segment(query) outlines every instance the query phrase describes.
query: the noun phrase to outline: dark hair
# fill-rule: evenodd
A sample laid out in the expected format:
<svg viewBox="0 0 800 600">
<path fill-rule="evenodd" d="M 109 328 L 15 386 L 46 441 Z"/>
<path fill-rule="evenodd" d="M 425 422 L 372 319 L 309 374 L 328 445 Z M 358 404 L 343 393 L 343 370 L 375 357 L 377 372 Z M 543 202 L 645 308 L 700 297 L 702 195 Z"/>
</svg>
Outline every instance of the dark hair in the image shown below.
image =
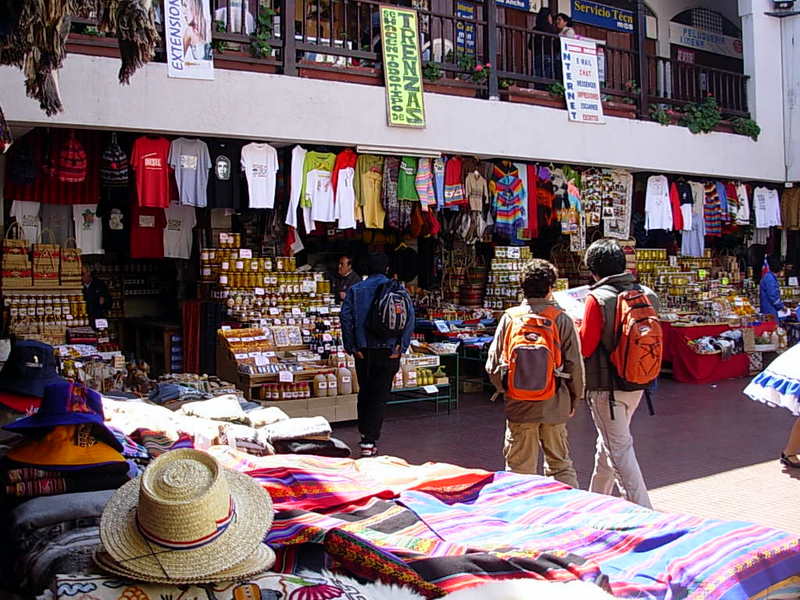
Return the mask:
<svg viewBox="0 0 800 600">
<path fill-rule="evenodd" d="M 349 265 L 352 266 L 353 264 L 353 259 L 351 255 L 347 254 L 344 254 L 340 256 L 338 260 L 341 261 L 342 258 L 346 259 Z"/>
<path fill-rule="evenodd" d="M 593 242 L 585 253 L 585 264 L 594 275 L 602 278 L 623 273 L 626 269 L 626 258 L 622 249 L 616 241 L 609 239 L 603 239 Z"/>
<path fill-rule="evenodd" d="M 548 261 L 541 259 L 532 259 L 523 266 L 520 274 L 521 286 L 526 298 L 543 298 L 547 296 L 553 288 L 558 277 L 558 271 L 556 267 Z"/>
<path fill-rule="evenodd" d="M 381 274 L 386 275 L 389 268 L 389 257 L 385 254 L 382 253 L 378 254 L 370 254 L 367 259 L 367 275 Z"/>
<path fill-rule="evenodd" d="M 774 273 L 778 273 L 782 270 L 783 266 L 781 259 L 777 256 L 771 255 L 766 258 L 770 270 Z"/>
<path fill-rule="evenodd" d="M 573 22 L 571 18 L 567 14 L 563 13 L 558 13 L 556 18 L 562 18 L 565 22 L 567 27 L 571 27 L 573 26 Z"/>
<path fill-rule="evenodd" d="M 538 31 L 547 32 L 554 32 L 554 27 L 550 21 L 549 22 L 549 17 L 551 17 L 550 8 L 542 7 L 539 11 L 536 16 L 534 29 Z"/>
</svg>

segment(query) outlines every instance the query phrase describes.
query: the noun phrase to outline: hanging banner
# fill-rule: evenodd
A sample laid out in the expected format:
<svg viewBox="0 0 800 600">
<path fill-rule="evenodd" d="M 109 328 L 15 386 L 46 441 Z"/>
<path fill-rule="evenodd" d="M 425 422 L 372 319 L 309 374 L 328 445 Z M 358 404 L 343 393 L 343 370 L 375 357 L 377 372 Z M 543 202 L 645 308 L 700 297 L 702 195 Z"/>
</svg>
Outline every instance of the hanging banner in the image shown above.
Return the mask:
<svg viewBox="0 0 800 600">
<path fill-rule="evenodd" d="M 592 41 L 561 37 L 561 56 L 563 67 L 563 82 L 568 114 L 571 121 L 597 124 L 605 122 L 603 112 L 598 70 L 598 55 L 596 43 Z"/>
<path fill-rule="evenodd" d="M 422 81 L 417 14 L 415 10 L 386 6 L 380 6 L 380 16 L 387 110 L 387 122 L 389 126 L 402 127 L 425 128 L 424 99 Z"/>
<path fill-rule="evenodd" d="M 213 80 L 214 76 L 212 45 L 212 21 L 209 0 L 164 0 L 164 12 L 168 73 L 168 77 L 179 78 Z"/>
<path fill-rule="evenodd" d="M 698 50 L 739 59 L 743 59 L 743 47 L 742 40 L 734 37 L 724 35 L 677 23 L 670 22 L 670 43 Z"/>
<path fill-rule="evenodd" d="M 456 21 L 456 48 L 462 51 L 468 51 L 472 54 L 475 54 L 476 44 L 475 23 Z M 475 5 L 469 0 L 457 0 L 456 5 L 456 17 L 460 19 L 475 19 Z"/>
<path fill-rule="evenodd" d="M 613 7 L 587 0 L 571 0 L 571 17 L 574 21 L 610 30 L 628 33 L 634 32 L 634 15 L 632 11 Z"/>
</svg>

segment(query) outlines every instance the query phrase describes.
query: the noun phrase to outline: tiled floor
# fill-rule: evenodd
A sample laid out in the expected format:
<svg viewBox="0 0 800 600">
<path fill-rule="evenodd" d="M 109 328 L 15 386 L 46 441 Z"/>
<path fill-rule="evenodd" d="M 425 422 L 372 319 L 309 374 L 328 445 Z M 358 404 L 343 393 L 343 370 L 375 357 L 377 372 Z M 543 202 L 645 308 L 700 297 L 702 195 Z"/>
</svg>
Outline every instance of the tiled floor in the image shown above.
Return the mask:
<svg viewBox="0 0 800 600">
<path fill-rule="evenodd" d="M 654 398 L 656 416 L 650 416 L 643 402 L 632 424 L 640 464 L 657 510 L 695 514 L 702 517 L 745 520 L 800 533 L 800 471 L 783 468 L 777 460 L 794 419 L 788 411 L 765 406 L 747 399 L 741 392 L 748 380 L 727 381 L 716 385 L 693 386 L 664 380 Z M 389 407 L 380 446 L 381 453 L 399 456 L 412 463 L 438 461 L 493 470 L 503 469 L 501 450 L 504 421 L 502 405 L 490 403 L 487 395 L 472 395 L 462 398 L 461 407 L 448 416 L 445 412 L 435 417 L 430 403 Z M 585 489 L 588 485 L 593 465 L 595 431 L 587 410 L 583 406 L 569 425 L 570 441 L 580 484 Z M 357 449 L 358 433 L 354 424 L 335 426 L 335 434 Z"/>
</svg>

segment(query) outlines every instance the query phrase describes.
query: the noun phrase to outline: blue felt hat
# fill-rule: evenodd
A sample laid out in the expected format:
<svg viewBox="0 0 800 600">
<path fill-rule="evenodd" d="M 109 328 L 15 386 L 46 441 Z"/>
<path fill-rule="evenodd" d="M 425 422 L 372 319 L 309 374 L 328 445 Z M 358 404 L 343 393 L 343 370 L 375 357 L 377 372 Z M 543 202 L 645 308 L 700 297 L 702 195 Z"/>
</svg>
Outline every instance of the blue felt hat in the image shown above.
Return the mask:
<svg viewBox="0 0 800 600">
<path fill-rule="evenodd" d="M 97 437 L 122 453 L 122 446 L 115 436 L 105 425 L 102 398 L 97 392 L 78 383 L 63 381 L 46 386 L 39 410 L 35 414 L 5 425 L 4 429 L 22 434 L 39 430 L 48 429 L 60 425 L 83 424 L 92 424 Z"/>
<path fill-rule="evenodd" d="M 66 381 L 57 373 L 56 362 L 52 346 L 36 341 L 22 340 L 15 343 L 0 374 L 0 391 L 4 391 L 39 398 L 43 396 L 45 387 L 53 383 Z"/>
</svg>

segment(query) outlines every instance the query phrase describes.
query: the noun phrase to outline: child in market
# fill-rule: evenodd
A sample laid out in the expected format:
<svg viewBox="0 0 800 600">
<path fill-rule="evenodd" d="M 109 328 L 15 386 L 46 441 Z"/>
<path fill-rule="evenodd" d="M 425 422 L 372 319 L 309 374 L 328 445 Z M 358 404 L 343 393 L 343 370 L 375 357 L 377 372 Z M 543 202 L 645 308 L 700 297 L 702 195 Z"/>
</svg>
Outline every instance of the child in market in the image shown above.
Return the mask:
<svg viewBox="0 0 800 600">
<path fill-rule="evenodd" d="M 505 399 L 506 427 L 503 451 L 507 470 L 524 474 L 537 474 L 540 447 L 544 454 L 544 474 L 576 488 L 578 484 L 568 445 L 566 422 L 574 415 L 576 403 L 584 394 L 584 369 L 577 332 L 571 319 L 553 300 L 552 291 L 558 276 L 557 268 L 545 260 L 532 259 L 521 270 L 521 285 L 525 298 L 520 306 L 508 310 L 501 318 L 488 353 L 486 370 L 498 391 L 503 393 Z"/>
</svg>

